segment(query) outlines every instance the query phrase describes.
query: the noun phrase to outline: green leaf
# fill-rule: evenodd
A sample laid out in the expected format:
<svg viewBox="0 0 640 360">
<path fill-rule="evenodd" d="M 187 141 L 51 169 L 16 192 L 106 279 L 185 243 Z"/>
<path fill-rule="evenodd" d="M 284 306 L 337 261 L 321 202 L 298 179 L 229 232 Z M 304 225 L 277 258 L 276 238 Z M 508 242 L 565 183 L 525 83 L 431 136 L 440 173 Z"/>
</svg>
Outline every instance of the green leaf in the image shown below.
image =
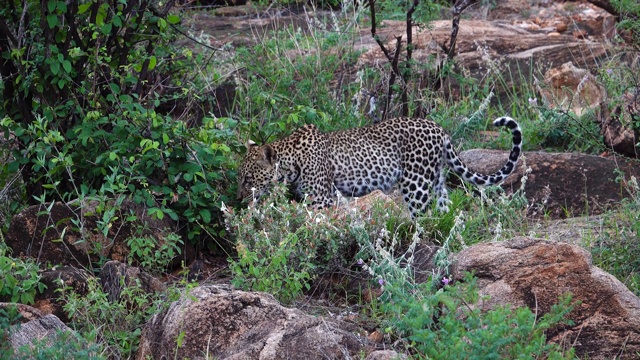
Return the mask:
<svg viewBox="0 0 640 360">
<path fill-rule="evenodd" d="M 88 11 L 92 4 L 91 3 L 87 3 L 85 4 L 80 4 L 78 7 L 78 15 L 84 14 L 84 13 Z"/>
<path fill-rule="evenodd" d="M 104 22 L 104 15 L 100 10 L 96 16 L 96 19 L 95 24 L 101 26 Z"/>
<path fill-rule="evenodd" d="M 118 27 L 122 27 L 122 20 L 120 16 L 118 15 L 114 16 L 114 17 L 112 22 L 114 26 Z"/>
<path fill-rule="evenodd" d="M 208 224 L 211 220 L 211 213 L 206 209 L 201 209 L 200 212 L 200 216 L 201 216 L 203 221 Z"/>
<path fill-rule="evenodd" d="M 57 1 L 54 1 L 50 0 L 47 5 L 47 8 L 49 12 L 53 12 L 55 10 L 57 3 Z"/>
<path fill-rule="evenodd" d="M 24 304 L 33 304 L 34 302 L 34 293 L 33 295 L 30 291 L 29 293 L 25 292 L 26 293 L 22 293 L 20 297 L 20 302 Z"/>
<path fill-rule="evenodd" d="M 71 63 L 67 60 L 64 60 L 62 63 L 64 70 L 68 73 L 70 73 L 72 71 L 72 67 Z"/>
<path fill-rule="evenodd" d="M 121 89 L 118 85 L 114 83 L 110 83 L 109 86 L 114 94 L 120 94 L 121 90 Z"/>
<path fill-rule="evenodd" d="M 157 61 L 156 57 L 155 56 L 151 56 L 148 67 L 148 70 L 153 70 L 155 68 Z"/>
<path fill-rule="evenodd" d="M 181 20 L 179 16 L 172 14 L 171 14 L 167 16 L 167 21 L 171 24 L 178 24 Z"/>
<path fill-rule="evenodd" d="M 60 63 L 56 62 L 52 62 L 54 63 L 51 63 L 50 70 L 53 75 L 57 75 L 59 73 L 60 69 Z"/>
<path fill-rule="evenodd" d="M 57 26 L 58 24 L 58 19 L 57 15 L 53 14 L 49 14 L 48 16 L 47 14 L 47 20 L 49 27 L 49 28 L 53 28 Z"/>
<path fill-rule="evenodd" d="M 108 35 L 111 33 L 113 25 L 111 24 L 113 23 L 107 23 L 100 27 L 102 32 L 104 35 Z"/>
<path fill-rule="evenodd" d="M 12 161 L 14 162 L 10 162 L 7 168 L 7 171 L 11 174 L 17 172 L 20 167 L 20 163 L 17 161 Z"/>
</svg>

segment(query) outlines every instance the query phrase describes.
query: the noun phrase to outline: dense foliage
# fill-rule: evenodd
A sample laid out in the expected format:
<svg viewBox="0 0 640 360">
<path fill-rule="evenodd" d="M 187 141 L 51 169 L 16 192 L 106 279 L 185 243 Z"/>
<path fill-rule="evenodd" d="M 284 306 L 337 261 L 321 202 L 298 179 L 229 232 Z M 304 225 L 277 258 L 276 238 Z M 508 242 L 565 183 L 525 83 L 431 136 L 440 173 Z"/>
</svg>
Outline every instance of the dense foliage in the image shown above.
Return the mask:
<svg viewBox="0 0 640 360">
<path fill-rule="evenodd" d="M 5 1 L 0 12 L 5 26 L 0 27 L 2 56 L 0 98 L 4 106 L 0 110 L 0 125 L 11 150 L 12 160 L 4 164 L 1 174 L 6 180 L 19 171 L 26 186 L 25 198 L 31 203 L 65 200 L 126 196 L 147 207 L 151 215 L 185 221 L 189 238 L 206 233 L 216 221 L 217 208 L 227 192 L 228 174 L 235 166 L 229 154 L 237 148 L 234 131 L 235 121 L 202 116 L 200 107 L 187 108 L 177 114 L 170 111 L 180 105 L 179 101 L 198 91 L 197 77 L 190 71 L 203 59 L 187 48 L 180 50 L 171 46 L 176 34 L 173 28 L 181 19 L 169 11 L 172 1 L 158 9 L 154 1 L 127 2 L 83 1 L 69 3 L 52 1 Z"/>
</svg>

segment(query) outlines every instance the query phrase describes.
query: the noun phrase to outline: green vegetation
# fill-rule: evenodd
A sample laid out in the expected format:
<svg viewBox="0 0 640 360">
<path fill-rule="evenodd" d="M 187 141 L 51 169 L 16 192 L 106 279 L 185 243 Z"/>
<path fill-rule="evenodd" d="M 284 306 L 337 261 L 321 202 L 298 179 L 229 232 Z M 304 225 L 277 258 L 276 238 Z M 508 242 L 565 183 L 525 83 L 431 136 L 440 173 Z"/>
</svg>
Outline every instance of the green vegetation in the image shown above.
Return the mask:
<svg viewBox="0 0 640 360">
<path fill-rule="evenodd" d="M 99 343 L 101 347 L 101 354 L 106 358 L 133 358 L 137 349 L 143 324 L 155 314 L 177 299 L 178 291 L 174 288 L 170 288 L 165 295 L 145 293 L 140 284 L 126 286 L 122 283 L 122 291 L 118 299 L 110 299 L 96 279 L 88 279 L 88 294 L 83 296 L 77 294 L 69 289 L 63 289 L 61 296 L 65 304 L 64 309 L 72 320 L 69 326 L 78 332 L 91 343 Z"/>
<path fill-rule="evenodd" d="M 157 9 L 154 1 L 142 1 L 135 8 L 122 3 L 83 1 L 71 3 L 51 0 L 42 2 L 26 1 L 24 10 L 19 2 L 7 1 L 0 14 L 8 22 L 3 45 L 3 79 L 11 79 L 0 84 L 0 100 L 4 105 L 0 111 L 0 128 L 11 151 L 11 160 L 2 164 L 2 178 L 6 181 L 19 171 L 26 188 L 25 200 L 29 203 L 114 198 L 122 195 L 149 207 L 149 215 L 185 221 L 188 238 L 194 241 L 207 234 L 215 234 L 220 201 L 226 199 L 224 189 L 236 164 L 230 154 L 237 149 L 234 120 L 199 117 L 200 126 L 189 126 L 189 121 L 201 108 L 189 103 L 179 115 L 171 112 L 179 100 L 198 96 L 205 107 L 212 100 L 203 93 L 199 77 L 191 71 L 204 65 L 204 54 L 194 55 L 190 49 L 178 49 L 173 45 L 177 32 L 171 30 L 181 19 L 167 9 Z"/>
<path fill-rule="evenodd" d="M 158 276 L 162 275 L 168 268 L 170 263 L 181 251 L 180 247 L 183 243 L 182 239 L 176 233 L 171 233 L 164 236 L 160 245 L 158 239 L 149 236 L 133 236 L 126 240 L 126 244 L 130 250 L 129 265 L 135 265 L 138 258 L 139 265 L 151 274 Z"/>
<path fill-rule="evenodd" d="M 230 265 L 234 278 L 232 282 L 237 288 L 270 292 L 283 302 L 288 303 L 300 296 L 304 290 L 309 290 L 311 283 L 323 274 L 330 274 L 352 265 L 354 253 L 349 254 L 351 248 L 363 246 L 380 233 L 386 233 L 391 221 L 398 217 L 398 212 L 385 208 L 375 208 L 371 214 L 364 215 L 355 211 L 348 213 L 332 213 L 320 212 L 305 203 L 290 203 L 286 195 L 287 187 L 282 185 L 274 188 L 265 200 L 266 206 L 243 209 L 236 214 L 231 208 L 227 211 L 226 224 L 237 236 L 237 259 L 230 259 Z"/>
<path fill-rule="evenodd" d="M 390 297 L 383 305 L 388 317 L 389 330 L 400 336 L 404 344 L 417 359 L 449 359 L 454 358 L 503 359 L 526 359 L 539 357 L 550 359 L 574 359 L 573 350 L 564 351 L 556 344 L 546 342 L 546 331 L 563 323 L 563 319 L 572 309 L 570 296 L 560 299 L 550 312 L 539 318 L 527 307 L 512 309 L 508 306 L 487 310 L 468 305 L 478 303 L 479 299 L 474 278 L 469 274 L 463 284 L 456 286 L 446 285 L 437 291 L 434 281 L 417 286 L 412 293 L 404 286 L 396 287 L 392 285 L 386 287 Z"/>
<path fill-rule="evenodd" d="M 634 46 L 636 50 L 640 50 L 640 5 L 637 1 L 631 0 L 612 0 L 611 4 L 619 15 L 618 29 L 624 32 L 623 36 L 628 38 L 630 45 Z"/>
<path fill-rule="evenodd" d="M 537 88 L 531 80 L 538 69 L 513 69 L 483 53 L 487 74 L 478 80 L 447 62 L 441 67 L 411 59 L 402 47 L 396 81 L 391 81 L 393 61 L 355 70 L 361 53 L 354 50 L 355 36 L 370 27 L 369 8 L 344 6 L 341 13 L 305 28 L 288 27 L 259 35 L 258 43 L 231 49 L 214 49 L 192 41 L 184 45 L 188 15 L 154 1 L 139 1 L 135 11 L 125 2 L 96 1 L 6 1 L 1 8 L 0 125 L 4 143 L 0 150 L 0 233 L 5 233 L 12 216 L 28 205 L 39 204 L 46 210 L 54 200 L 92 205 L 92 214 L 99 218 L 97 229 L 86 229 L 82 217 L 72 220 L 77 229 L 95 231 L 107 236 L 115 221 L 138 222 L 136 215 L 117 213 L 125 199 L 145 206 L 149 215 L 159 219 L 168 217 L 180 224 L 180 230 L 160 240 L 137 232 L 125 242 L 132 252 L 128 262 L 160 276 L 185 242 L 214 252 L 225 250 L 233 283 L 238 288 L 270 292 L 283 303 L 294 304 L 303 297 L 335 289 L 316 287 L 327 274 L 365 280 L 359 292 L 326 296 L 340 305 L 357 303 L 363 317 L 414 358 L 573 358 L 573 351 L 545 343 L 547 332 L 562 324 L 573 303 L 564 296 L 549 313 L 536 317 L 528 308 L 499 307 L 486 312 L 472 305 L 480 300 L 472 275 L 455 284 L 442 284 L 449 276 L 448 255 L 476 243 L 536 233 L 527 215 L 526 180 L 515 194 L 507 196 L 501 190 L 461 188 L 451 191 L 451 211 L 445 215 L 432 211 L 413 223 L 391 208 L 374 207 L 370 213 L 318 211 L 304 202 L 290 201 L 285 186 L 275 187 L 268 197 L 248 208 L 234 201 L 236 168 L 248 139 L 264 143 L 284 137 L 300 125 L 314 123 L 325 132 L 364 125 L 385 116 L 426 114 L 444 127 L 462 148 L 487 147 L 508 148 L 511 138 L 504 132 L 486 141 L 480 134 L 497 115 L 507 114 L 522 122 L 526 150 L 553 150 L 601 153 L 604 149 L 593 111 L 578 115 L 536 100 Z M 120 298 L 112 301 L 93 278 L 87 295 L 81 296 L 68 289 L 59 292 L 78 338 L 62 333 L 52 345 L 20 349 L 10 355 L 2 346 L 19 321 L 12 315 L 0 309 L 0 352 L 14 358 L 133 358 L 143 324 L 192 284 L 181 282 L 162 294 L 148 295 L 136 286 L 124 286 Z M 640 198 L 637 180 L 620 176 L 628 197 L 617 210 L 603 214 L 602 232 L 586 240 L 595 264 L 622 280 L 636 295 L 640 295 L 640 255 L 637 244 L 640 233 Z M 4 242 L 0 243 L 0 300 L 30 304 L 43 288 L 38 271 L 49 265 L 13 256 Z M 614 56 L 597 75 L 614 107 L 640 80 Z M 413 249 L 426 240 L 442 246 L 428 282 L 417 285 L 411 270 Z M 386 0 L 377 3 L 377 27 L 385 19 L 406 18 L 409 3 Z M 635 1 L 614 1 L 624 19 L 620 26 L 637 35 L 640 11 Z M 423 1 L 411 16 L 421 27 L 440 15 L 440 1 Z M 212 89 L 231 84 L 236 92 L 223 117 L 212 115 L 218 104 Z M 421 85 L 423 80 L 438 75 L 456 85 L 455 96 L 442 97 L 442 89 Z M 365 290 L 380 295 L 365 301 Z M 634 128 L 640 128 L 639 119 L 631 119 Z M 371 96 L 379 101 L 372 108 Z"/>
<path fill-rule="evenodd" d="M 39 268 L 35 261 L 31 259 L 24 260 L 19 258 L 12 257 L 7 246 L 2 242 L 0 245 L 0 274 L 3 274 L 0 278 L 0 302 L 16 302 L 30 305 L 34 303 L 34 299 L 37 292 L 41 292 L 45 289 L 45 285 L 40 282 L 40 277 L 38 272 Z"/>
<path fill-rule="evenodd" d="M 604 231 L 593 238 L 588 237 L 594 264 L 613 275 L 627 286 L 635 295 L 640 296 L 640 249 L 637 242 L 640 237 L 640 189 L 637 178 L 630 178 L 628 182 L 629 197 L 624 200 L 620 211 L 606 214 L 603 218 Z"/>
</svg>

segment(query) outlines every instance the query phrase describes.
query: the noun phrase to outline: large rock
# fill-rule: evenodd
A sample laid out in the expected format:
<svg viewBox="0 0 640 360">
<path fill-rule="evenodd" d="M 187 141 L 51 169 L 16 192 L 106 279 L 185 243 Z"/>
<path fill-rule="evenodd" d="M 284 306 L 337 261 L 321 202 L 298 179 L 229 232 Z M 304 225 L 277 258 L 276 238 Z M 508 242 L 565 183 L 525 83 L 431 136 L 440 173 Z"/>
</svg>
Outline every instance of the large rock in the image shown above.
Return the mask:
<svg viewBox="0 0 640 360">
<path fill-rule="evenodd" d="M 42 350 L 54 346 L 59 346 L 63 343 L 68 344 L 72 342 L 80 347 L 86 347 L 86 343 L 80 336 L 67 326 L 59 319 L 55 315 L 43 313 L 37 309 L 22 304 L 0 303 L 0 309 L 7 311 L 14 309 L 21 315 L 20 319 L 9 327 L 8 339 L 8 344 L 0 344 L 1 351 L 9 351 L 9 355 L 21 349 L 19 354 L 29 358 L 38 352 L 42 355 Z M 4 347 L 8 345 L 8 349 Z M 94 356 L 97 354 L 90 354 Z"/>
<path fill-rule="evenodd" d="M 350 332 L 346 324 L 330 319 L 306 315 L 299 310 L 282 307 L 270 294 L 236 291 L 224 286 L 202 286 L 191 290 L 180 300 L 175 302 L 166 310 L 154 316 L 144 328 L 136 358 L 141 359 L 179 358 L 202 359 L 208 358 L 225 359 L 339 359 L 359 356 L 365 349 L 366 340 L 359 337 Z M 181 345 L 176 341 L 182 338 Z"/>
<path fill-rule="evenodd" d="M 12 219 L 6 238 L 6 243 L 13 251 L 14 256 L 26 256 L 36 259 L 40 262 L 54 264 L 90 268 L 91 263 L 103 258 L 126 261 L 130 254 L 125 240 L 132 236 L 147 236 L 155 238 L 161 245 L 166 235 L 177 228 L 176 223 L 167 217 L 161 220 L 156 219 L 148 215 L 144 206 L 137 205 L 131 201 L 126 200 L 116 207 L 116 212 L 106 234 L 99 230 L 98 224 L 102 219 L 102 214 L 98 209 L 98 202 L 88 202 L 81 205 L 77 202 L 47 204 L 46 207 L 37 205 L 29 207 L 18 214 Z M 182 261 L 188 262 L 194 255 L 194 250 L 189 246 L 183 246 L 182 254 L 173 261 L 178 265 Z M 136 221 L 126 221 L 133 213 Z"/>
<path fill-rule="evenodd" d="M 494 89 L 502 104 L 508 104 L 513 98 L 512 91 L 519 87 L 521 83 L 532 83 L 549 69 L 554 68 L 571 61 L 579 61 L 580 66 L 592 70 L 598 69 L 604 60 L 610 57 L 613 46 L 603 40 L 603 21 L 612 17 L 604 11 L 587 4 L 588 9 L 580 9 L 581 16 L 562 19 L 541 19 L 537 17 L 522 19 L 522 6 L 516 5 L 520 9 L 515 13 L 519 20 L 500 20 L 489 21 L 478 18 L 460 20 L 456 44 L 455 60 L 458 67 L 465 70 L 461 75 L 474 78 L 480 81 L 495 74 L 501 78 L 502 82 L 495 85 Z M 449 45 L 452 31 L 452 20 L 439 20 L 430 22 L 428 27 L 416 26 L 412 29 L 413 57 L 416 63 L 429 64 L 439 63 L 447 56 L 440 47 Z M 358 64 L 359 68 L 379 67 L 389 61 L 371 34 L 371 29 L 362 28 L 361 37 L 355 44 L 356 49 L 363 51 Z M 406 23 L 401 20 L 384 20 L 376 30 L 377 35 L 388 49 L 395 49 L 396 36 L 403 36 L 402 42 L 406 41 Z M 442 87 L 447 96 L 459 98 L 460 85 L 453 78 Z M 425 79 L 429 77 L 429 71 L 434 72 L 433 68 L 422 74 Z"/>
<path fill-rule="evenodd" d="M 530 238 L 519 237 L 512 240 L 499 243 L 488 243 L 472 246 L 454 255 L 454 279 L 462 279 L 464 272 L 473 272 L 478 279 L 481 294 L 490 296 L 483 304 L 489 308 L 499 305 L 527 306 L 540 316 L 548 312 L 562 294 L 571 293 L 576 304 L 569 318 L 575 322 L 573 326 L 554 330 L 547 334 L 550 341 L 560 343 L 567 348 L 573 346 L 579 358 L 600 359 L 636 359 L 640 349 L 640 300 L 613 276 L 592 265 L 590 254 L 579 246 Z"/>
<path fill-rule="evenodd" d="M 325 210 L 329 216 L 341 218 L 357 212 L 364 218 L 375 216 L 381 212 L 391 215 L 407 222 L 413 221 L 406 204 L 402 199 L 401 194 L 386 194 L 380 190 L 375 190 L 372 192 L 360 197 L 339 198 L 338 206 L 329 208 Z"/>
<path fill-rule="evenodd" d="M 636 163 L 620 158 L 611 158 L 575 153 L 559 153 L 525 152 L 526 161 L 520 160 L 516 169 L 504 182 L 502 186 L 511 191 L 517 190 L 520 186 L 526 167 L 532 168 L 525 186 L 525 193 L 530 205 L 529 212 L 533 215 L 542 215 L 559 218 L 587 213 L 597 214 L 620 201 L 626 193 L 622 188 L 622 182 L 618 181 L 619 172 L 623 172 L 628 180 L 630 175 L 640 179 L 640 168 Z M 508 152 L 496 150 L 471 150 L 460 153 L 460 157 L 471 169 L 484 173 L 492 173 L 500 168 L 508 158 Z"/>
<path fill-rule="evenodd" d="M 544 80 L 544 86 L 540 86 L 539 91 L 545 102 L 549 107 L 564 110 L 570 110 L 579 117 L 593 110 L 599 110 L 602 102 L 606 99 L 606 90 L 587 69 L 582 69 L 577 67 L 571 62 L 567 62 L 559 67 L 550 69 L 545 73 Z"/>
<path fill-rule="evenodd" d="M 13 348 L 17 349 L 26 345 L 30 345 L 35 342 L 44 341 L 49 347 L 55 342 L 59 332 L 73 331 L 54 315 L 50 314 L 37 319 L 32 320 L 22 324 L 11 335 L 10 341 Z"/>
</svg>

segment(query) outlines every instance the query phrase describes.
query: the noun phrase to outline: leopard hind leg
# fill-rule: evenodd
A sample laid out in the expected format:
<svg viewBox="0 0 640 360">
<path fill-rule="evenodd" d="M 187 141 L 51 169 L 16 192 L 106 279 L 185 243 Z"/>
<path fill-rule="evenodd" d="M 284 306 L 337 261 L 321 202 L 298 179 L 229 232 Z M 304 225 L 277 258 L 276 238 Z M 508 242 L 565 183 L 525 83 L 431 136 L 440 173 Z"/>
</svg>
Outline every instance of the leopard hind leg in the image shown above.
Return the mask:
<svg viewBox="0 0 640 360">
<path fill-rule="evenodd" d="M 400 186 L 404 200 L 407 205 L 412 216 L 415 217 L 425 213 L 431 204 L 433 185 L 435 178 L 435 174 L 428 169 L 424 168 L 417 172 L 409 171 L 405 170 Z"/>
<path fill-rule="evenodd" d="M 452 203 L 448 196 L 448 191 L 446 187 L 446 181 L 447 173 L 445 163 L 447 159 L 443 157 L 442 161 L 438 166 L 435 171 L 437 180 L 434 186 L 434 191 L 437 198 L 437 202 L 436 206 L 438 211 L 445 213 L 449 212 L 449 205 Z"/>
</svg>

